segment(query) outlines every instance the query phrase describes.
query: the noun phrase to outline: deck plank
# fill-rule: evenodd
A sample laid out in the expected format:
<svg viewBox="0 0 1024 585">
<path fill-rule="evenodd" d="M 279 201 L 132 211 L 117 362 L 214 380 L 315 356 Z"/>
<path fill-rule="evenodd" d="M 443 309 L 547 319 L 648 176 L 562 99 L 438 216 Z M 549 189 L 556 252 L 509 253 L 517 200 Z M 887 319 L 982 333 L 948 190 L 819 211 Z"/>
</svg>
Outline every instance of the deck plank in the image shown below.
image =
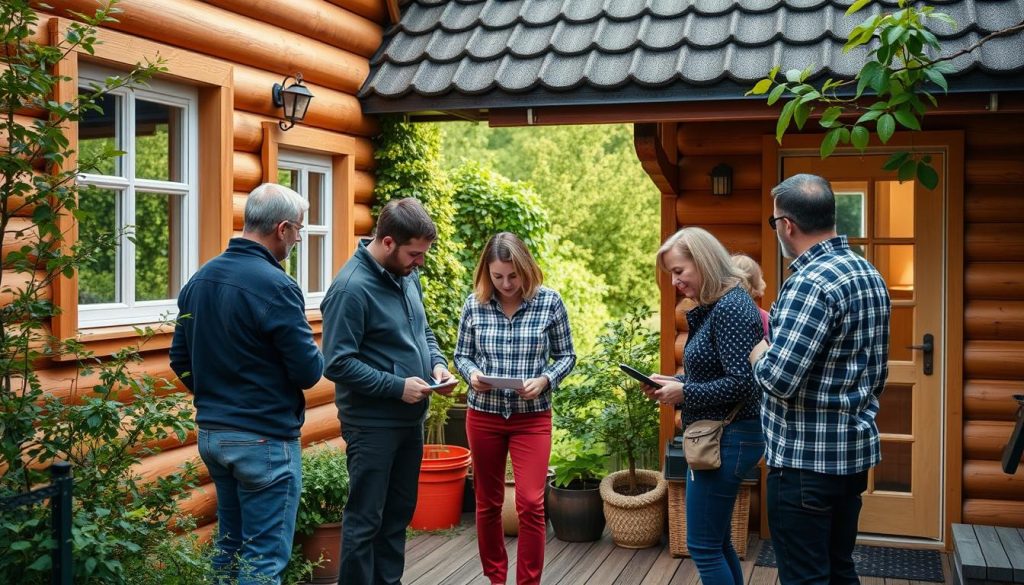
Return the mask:
<svg viewBox="0 0 1024 585">
<path fill-rule="evenodd" d="M 623 569 L 618 578 L 614 581 L 615 585 L 640 585 L 643 581 L 650 570 L 660 557 L 663 547 L 659 546 L 650 548 L 637 550 L 630 561 Z"/>
</svg>

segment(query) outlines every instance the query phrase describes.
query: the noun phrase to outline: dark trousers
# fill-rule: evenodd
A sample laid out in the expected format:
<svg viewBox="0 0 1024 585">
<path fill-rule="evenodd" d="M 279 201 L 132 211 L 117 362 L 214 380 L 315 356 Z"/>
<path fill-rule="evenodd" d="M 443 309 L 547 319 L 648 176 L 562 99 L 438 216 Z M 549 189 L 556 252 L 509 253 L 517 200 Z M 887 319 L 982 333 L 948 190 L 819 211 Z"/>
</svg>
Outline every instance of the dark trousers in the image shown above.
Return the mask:
<svg viewBox="0 0 1024 585">
<path fill-rule="evenodd" d="M 867 471 L 846 475 L 833 475 L 798 469 L 773 467 L 769 469 L 767 483 L 767 509 L 770 531 L 777 562 L 779 580 L 782 585 L 846 585 L 859 583 L 852 556 L 856 539 L 859 515 L 862 505 L 861 495 L 867 485 Z"/>
<path fill-rule="evenodd" d="M 344 510 L 340 583 L 347 585 L 397 585 L 401 583 L 404 566 L 406 529 L 413 516 L 417 500 L 418 478 L 423 452 L 422 425 L 399 428 L 353 427 L 349 425 L 342 428 L 342 435 L 347 444 L 347 460 L 350 479 L 350 494 Z"/>
</svg>

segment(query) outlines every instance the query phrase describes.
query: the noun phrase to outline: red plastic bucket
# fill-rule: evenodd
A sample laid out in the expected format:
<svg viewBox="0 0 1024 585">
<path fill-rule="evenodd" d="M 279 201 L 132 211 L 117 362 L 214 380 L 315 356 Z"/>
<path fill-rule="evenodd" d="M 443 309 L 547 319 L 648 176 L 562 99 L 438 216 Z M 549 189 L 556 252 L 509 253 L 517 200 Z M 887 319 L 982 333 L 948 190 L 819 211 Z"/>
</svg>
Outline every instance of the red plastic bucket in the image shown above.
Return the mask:
<svg viewBox="0 0 1024 585">
<path fill-rule="evenodd" d="M 450 528 L 460 523 L 465 480 L 470 463 L 470 451 L 464 447 L 448 445 L 425 445 L 419 478 L 417 504 L 410 526 L 417 530 L 438 530 Z"/>
</svg>

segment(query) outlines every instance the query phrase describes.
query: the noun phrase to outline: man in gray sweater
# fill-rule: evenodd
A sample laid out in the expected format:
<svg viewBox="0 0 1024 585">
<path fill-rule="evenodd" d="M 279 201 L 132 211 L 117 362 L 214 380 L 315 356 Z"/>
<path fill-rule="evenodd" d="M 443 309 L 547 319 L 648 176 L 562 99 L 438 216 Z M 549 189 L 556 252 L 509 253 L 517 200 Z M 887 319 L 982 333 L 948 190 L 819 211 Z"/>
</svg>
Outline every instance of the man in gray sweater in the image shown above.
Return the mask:
<svg viewBox="0 0 1024 585">
<path fill-rule="evenodd" d="M 417 199 L 408 198 L 387 203 L 380 213 L 373 241 L 363 242 L 335 278 L 322 303 L 325 376 L 335 383 L 337 405 L 347 452 L 351 492 L 344 511 L 342 556 L 339 580 L 347 585 L 400 584 L 404 568 L 405 532 L 416 507 L 418 478 L 423 447 L 423 425 L 429 400 L 431 379 L 445 382 L 452 377 L 426 319 L 417 269 L 422 264 L 437 234 L 433 223 Z"/>
</svg>

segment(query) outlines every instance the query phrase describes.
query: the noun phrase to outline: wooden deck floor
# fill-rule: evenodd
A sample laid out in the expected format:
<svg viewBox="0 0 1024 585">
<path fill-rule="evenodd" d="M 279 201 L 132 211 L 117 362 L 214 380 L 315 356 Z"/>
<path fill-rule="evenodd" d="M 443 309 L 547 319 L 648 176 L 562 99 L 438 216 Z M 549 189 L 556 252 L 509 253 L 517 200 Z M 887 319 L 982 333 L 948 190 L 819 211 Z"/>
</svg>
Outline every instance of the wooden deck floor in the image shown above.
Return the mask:
<svg viewBox="0 0 1024 585">
<path fill-rule="evenodd" d="M 616 548 L 607 532 L 602 540 L 592 543 L 566 543 L 555 538 L 549 526 L 543 581 L 544 585 L 695 585 L 701 583 L 696 568 L 691 559 L 672 558 L 666 546 L 638 550 Z M 459 528 L 439 533 L 424 533 L 413 536 L 407 543 L 406 566 L 403 583 L 407 585 L 490 585 L 482 574 L 478 557 L 475 528 L 470 517 Z M 747 585 L 772 585 L 778 583 L 776 568 L 753 566 L 762 542 L 752 533 L 746 560 L 741 561 Z M 932 583 L 888 578 L 861 577 L 862 585 L 936 585 Z M 516 538 L 505 538 L 511 565 L 508 584 L 515 584 Z M 948 555 L 944 555 L 945 584 L 952 584 Z"/>
</svg>

